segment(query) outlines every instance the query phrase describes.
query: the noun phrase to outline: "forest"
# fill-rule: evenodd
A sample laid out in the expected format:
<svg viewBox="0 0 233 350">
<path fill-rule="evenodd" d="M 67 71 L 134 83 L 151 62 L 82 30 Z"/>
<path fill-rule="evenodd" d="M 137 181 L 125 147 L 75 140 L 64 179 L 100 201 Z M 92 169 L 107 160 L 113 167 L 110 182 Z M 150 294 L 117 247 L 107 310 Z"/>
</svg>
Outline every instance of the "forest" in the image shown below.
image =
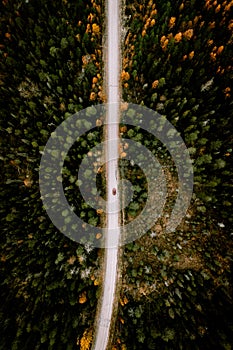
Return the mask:
<svg viewBox="0 0 233 350">
<path fill-rule="evenodd" d="M 175 232 L 165 233 L 166 219 L 172 210 L 177 190 L 177 172 L 168 151 L 160 142 L 143 130 L 123 123 L 119 124 L 120 136 L 139 142 L 150 150 L 164 167 L 168 186 L 168 196 L 163 214 L 145 235 L 123 246 L 122 279 L 112 350 L 131 350 L 150 349 L 231 350 L 233 342 L 233 286 L 232 175 L 233 171 L 232 102 L 232 39 L 233 21 L 231 17 L 233 1 L 228 0 L 146 1 L 126 0 L 122 4 L 123 11 L 121 84 L 123 102 L 143 106 L 162 114 L 178 130 L 189 151 L 194 171 L 194 189 L 189 209 Z M 63 235 L 48 218 L 40 197 L 39 182 L 40 159 L 50 134 L 66 119 L 85 108 L 106 102 L 103 79 L 103 39 L 105 6 L 103 0 L 59 0 L 55 2 L 47 0 L 2 0 L 0 26 L 0 101 L 1 105 L 0 132 L 1 153 L 0 192 L 1 233 L 0 238 L 0 289 L 2 302 L 0 306 L 0 350 L 58 350 L 91 349 L 95 316 L 102 280 L 102 250 L 87 243 L 80 244 Z M 101 226 L 105 214 L 86 205 L 77 189 L 76 169 L 87 152 L 104 138 L 101 119 L 95 129 L 81 137 L 70 151 L 64 166 L 63 183 L 68 200 L 82 219 L 94 226 Z M 126 161 L 127 143 L 122 150 L 119 165 L 122 176 L 131 181 L 134 189 L 134 200 L 125 209 L 123 223 L 127 224 L 140 214 L 147 197 L 147 183 L 142 169 Z M 105 168 L 98 171 L 97 186 L 104 198 L 106 193 Z"/>
</svg>

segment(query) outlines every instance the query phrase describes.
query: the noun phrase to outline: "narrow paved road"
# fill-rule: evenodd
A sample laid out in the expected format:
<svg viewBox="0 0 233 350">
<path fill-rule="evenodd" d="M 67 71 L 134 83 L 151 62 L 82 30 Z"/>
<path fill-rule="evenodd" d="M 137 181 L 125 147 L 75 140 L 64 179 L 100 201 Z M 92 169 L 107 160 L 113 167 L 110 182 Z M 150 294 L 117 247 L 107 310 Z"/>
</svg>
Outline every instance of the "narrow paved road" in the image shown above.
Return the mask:
<svg viewBox="0 0 233 350">
<path fill-rule="evenodd" d="M 120 238 L 119 213 L 118 174 L 118 167 L 119 149 L 118 145 L 119 139 L 119 121 L 120 91 L 119 87 L 120 67 L 120 5 L 119 0 L 107 0 L 106 17 L 107 24 L 105 66 L 105 80 L 107 103 L 107 147 L 106 151 L 107 165 L 107 196 L 108 200 L 107 209 L 107 223 L 106 246 L 104 264 L 104 269 L 102 297 L 100 302 L 98 318 L 96 326 L 93 348 L 95 350 L 105 350 L 109 347 L 109 343 L 111 327 L 114 323 L 114 306 L 116 290 L 118 279 L 118 249 Z M 117 189 L 115 195 L 113 189 Z"/>
</svg>

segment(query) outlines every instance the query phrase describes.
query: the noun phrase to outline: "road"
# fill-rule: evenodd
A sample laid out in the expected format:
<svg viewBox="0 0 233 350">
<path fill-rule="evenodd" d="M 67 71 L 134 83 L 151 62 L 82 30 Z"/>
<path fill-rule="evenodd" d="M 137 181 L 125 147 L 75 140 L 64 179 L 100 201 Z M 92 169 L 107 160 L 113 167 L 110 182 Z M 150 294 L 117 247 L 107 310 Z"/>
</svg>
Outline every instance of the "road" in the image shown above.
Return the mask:
<svg viewBox="0 0 233 350">
<path fill-rule="evenodd" d="M 108 349 L 110 340 L 110 332 L 114 322 L 114 309 L 117 304 L 115 301 L 116 291 L 118 280 L 118 248 L 120 240 L 119 212 L 118 175 L 118 167 L 119 149 L 118 145 L 119 139 L 119 117 L 120 95 L 119 83 L 120 77 L 120 5 L 119 0 L 107 0 L 106 13 L 107 30 L 106 37 L 105 74 L 105 82 L 107 102 L 107 147 L 106 151 L 107 173 L 107 222 L 106 245 L 104 261 L 104 270 L 102 291 L 102 295 L 99 306 L 98 319 L 96 323 L 96 327 L 93 345 L 93 350 L 103 350 Z M 116 188 L 116 195 L 111 191 Z"/>
</svg>

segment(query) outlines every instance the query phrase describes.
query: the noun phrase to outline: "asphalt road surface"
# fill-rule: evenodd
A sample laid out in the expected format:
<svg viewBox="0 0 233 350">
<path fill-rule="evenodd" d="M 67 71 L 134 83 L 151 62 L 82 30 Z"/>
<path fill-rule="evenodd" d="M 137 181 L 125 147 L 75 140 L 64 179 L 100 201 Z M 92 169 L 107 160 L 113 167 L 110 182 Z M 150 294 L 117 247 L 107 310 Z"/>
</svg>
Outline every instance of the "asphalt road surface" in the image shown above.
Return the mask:
<svg viewBox="0 0 233 350">
<path fill-rule="evenodd" d="M 107 19 L 106 48 L 106 56 L 105 69 L 107 101 L 107 147 L 106 151 L 107 165 L 107 196 L 108 200 L 107 209 L 107 223 L 106 246 L 108 247 L 105 252 L 102 297 L 100 303 L 96 330 L 93 347 L 94 350 L 104 350 L 108 348 L 111 325 L 114 320 L 113 314 L 117 282 L 118 282 L 118 248 L 120 240 L 119 212 L 118 175 L 118 167 L 119 149 L 118 145 L 119 139 L 119 113 L 120 91 L 119 87 L 120 67 L 120 5 L 119 0 L 107 0 Z M 116 189 L 116 194 L 114 194 L 115 190 L 112 189 Z"/>
</svg>

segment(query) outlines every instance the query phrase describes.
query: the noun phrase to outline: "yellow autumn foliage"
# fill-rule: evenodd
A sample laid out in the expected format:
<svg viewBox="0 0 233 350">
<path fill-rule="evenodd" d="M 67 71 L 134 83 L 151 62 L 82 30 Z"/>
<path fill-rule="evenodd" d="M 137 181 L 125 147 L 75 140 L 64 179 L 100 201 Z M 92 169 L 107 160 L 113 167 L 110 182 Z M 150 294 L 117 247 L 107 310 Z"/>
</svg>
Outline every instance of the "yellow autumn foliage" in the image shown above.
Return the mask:
<svg viewBox="0 0 233 350">
<path fill-rule="evenodd" d="M 130 74 L 124 70 L 123 70 L 121 74 L 122 81 L 128 81 L 130 78 Z"/>
<path fill-rule="evenodd" d="M 152 84 L 152 88 L 154 89 L 157 88 L 158 84 L 159 84 L 159 80 L 155 80 Z"/>
<path fill-rule="evenodd" d="M 179 11 L 182 11 L 184 7 L 184 3 L 182 3 L 179 8 Z"/>
<path fill-rule="evenodd" d="M 96 238 L 97 240 L 101 238 L 102 236 L 102 234 L 101 233 L 97 233 L 96 236 Z"/>
<path fill-rule="evenodd" d="M 69 265 L 73 265 L 76 260 L 76 257 L 75 256 L 71 256 L 67 261 Z"/>
<path fill-rule="evenodd" d="M 214 61 L 216 60 L 216 53 L 211 52 L 210 55 L 211 60 Z"/>
<path fill-rule="evenodd" d="M 123 298 L 120 298 L 120 303 L 122 306 L 126 305 L 129 301 L 125 295 Z"/>
<path fill-rule="evenodd" d="M 230 30 L 230 32 L 233 28 L 233 20 L 231 20 L 228 26 L 228 30 Z"/>
<path fill-rule="evenodd" d="M 102 215 L 103 213 L 103 209 L 101 207 L 100 209 L 96 209 L 98 210 L 96 211 L 98 215 Z"/>
<path fill-rule="evenodd" d="M 167 46 L 169 42 L 169 41 L 168 37 L 164 42 L 162 46 L 162 49 L 165 50 L 166 50 Z"/>
<path fill-rule="evenodd" d="M 89 23 L 88 23 L 86 27 L 86 29 L 85 33 L 87 33 L 91 32 L 91 27 Z"/>
<path fill-rule="evenodd" d="M 123 325 L 125 322 L 125 320 L 121 317 L 120 316 L 120 321 Z"/>
<path fill-rule="evenodd" d="M 91 346 L 92 340 L 93 340 L 92 331 L 90 330 L 85 330 L 85 331 L 79 343 L 80 345 L 80 350 L 89 350 Z M 77 344 L 78 346 L 78 343 Z"/>
<path fill-rule="evenodd" d="M 92 32 L 97 35 L 98 34 L 100 33 L 100 29 L 99 24 L 98 26 L 95 22 L 93 25 L 92 23 Z"/>
<path fill-rule="evenodd" d="M 82 293 L 81 294 L 79 297 L 79 303 L 82 304 L 83 304 L 87 301 L 86 292 L 85 291 Z"/>
<path fill-rule="evenodd" d="M 189 59 L 192 59 L 193 58 L 195 53 L 193 52 L 195 51 L 193 51 L 189 53 Z"/>
<path fill-rule="evenodd" d="M 167 37 L 163 35 L 160 40 L 160 43 L 163 44 L 165 42 L 166 38 Z"/>
<path fill-rule="evenodd" d="M 216 7 L 215 12 L 216 13 L 218 13 L 221 9 L 221 4 L 220 4 Z"/>
<path fill-rule="evenodd" d="M 152 19 L 150 23 L 150 26 L 153 27 L 154 26 L 156 22 L 155 19 Z"/>
<path fill-rule="evenodd" d="M 125 125 L 121 127 L 120 128 L 120 132 L 122 132 L 123 133 L 127 131 L 127 126 Z M 126 106 L 126 109 L 122 109 L 125 110 L 128 108 Z"/>
<path fill-rule="evenodd" d="M 170 29 L 174 27 L 176 19 L 176 17 L 171 17 L 169 21 L 169 27 Z"/>
<path fill-rule="evenodd" d="M 176 42 L 180 42 L 182 39 L 182 33 L 180 32 L 178 33 L 174 36 L 174 38 Z"/>
<path fill-rule="evenodd" d="M 215 27 L 215 21 L 209 23 L 209 27 L 210 29 L 214 29 Z"/>
<path fill-rule="evenodd" d="M 33 183 L 33 182 L 30 178 L 26 177 L 23 181 L 25 186 L 27 187 L 31 187 Z"/>
<path fill-rule="evenodd" d="M 151 17 L 155 16 L 157 13 L 157 9 L 155 9 L 151 11 Z"/>
<path fill-rule="evenodd" d="M 95 14 L 94 16 L 91 12 L 88 16 L 89 23 L 90 22 L 92 22 L 93 18 L 94 20 Z"/>
<path fill-rule="evenodd" d="M 224 46 L 223 45 L 221 46 L 217 49 L 217 54 L 222 54 L 220 53 L 224 50 Z"/>
<path fill-rule="evenodd" d="M 90 55 L 86 55 L 82 56 L 82 62 L 84 66 L 88 64 L 89 63 L 91 58 Z"/>
<path fill-rule="evenodd" d="M 230 87 L 226 87 L 224 90 L 225 97 L 228 98 L 231 96 L 230 91 L 231 93 L 231 88 Z"/>
<path fill-rule="evenodd" d="M 90 98 L 90 101 L 94 101 L 96 98 L 96 93 L 95 92 L 91 92 L 90 96 L 89 100 Z"/>
<path fill-rule="evenodd" d="M 92 82 L 94 84 L 96 84 L 98 82 L 98 78 L 97 77 L 93 77 Z"/>
<path fill-rule="evenodd" d="M 188 40 L 190 40 L 192 38 L 193 34 L 193 29 L 189 29 L 183 33 L 183 36 Z"/>
</svg>

